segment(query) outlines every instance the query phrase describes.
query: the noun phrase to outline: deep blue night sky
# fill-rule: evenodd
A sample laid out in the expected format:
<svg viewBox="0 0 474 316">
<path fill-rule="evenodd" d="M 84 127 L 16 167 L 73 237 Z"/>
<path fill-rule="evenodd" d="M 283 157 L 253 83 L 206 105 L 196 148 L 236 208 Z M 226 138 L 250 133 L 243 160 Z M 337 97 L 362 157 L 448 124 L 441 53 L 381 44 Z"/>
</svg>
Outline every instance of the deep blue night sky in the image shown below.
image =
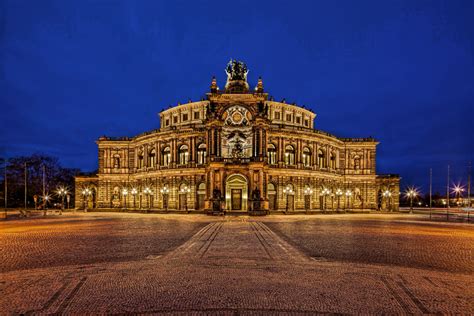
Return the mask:
<svg viewBox="0 0 474 316">
<path fill-rule="evenodd" d="M 131 136 L 159 127 L 157 113 L 168 106 L 200 99 L 208 90 L 212 75 L 216 75 L 220 86 L 225 84 L 224 68 L 230 57 L 245 61 L 250 69 L 249 78 L 252 87 L 262 75 L 266 90 L 278 100 L 282 99 L 309 107 L 317 113 L 316 127 L 342 137 L 375 136 L 381 143 L 378 148 L 378 173 L 400 173 L 404 185 L 413 184 L 427 190 L 429 167 L 433 168 L 436 187 L 443 192 L 447 163 L 452 164 L 453 181 L 466 181 L 467 162 L 474 159 L 473 115 L 474 109 L 474 1 L 274 1 L 205 1 L 47 1 L 1 0 L 0 5 L 0 103 L 1 109 L 0 138 L 0 156 L 28 155 L 39 151 L 58 156 L 63 165 L 90 171 L 97 168 L 97 151 L 95 141 L 100 135 Z"/>
</svg>

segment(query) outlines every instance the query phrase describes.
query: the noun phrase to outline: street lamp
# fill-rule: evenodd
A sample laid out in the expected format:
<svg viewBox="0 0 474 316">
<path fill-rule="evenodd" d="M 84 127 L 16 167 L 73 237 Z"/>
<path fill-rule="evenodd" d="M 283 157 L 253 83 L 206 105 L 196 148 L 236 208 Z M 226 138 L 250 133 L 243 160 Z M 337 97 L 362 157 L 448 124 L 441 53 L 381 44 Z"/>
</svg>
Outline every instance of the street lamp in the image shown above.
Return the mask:
<svg viewBox="0 0 474 316">
<path fill-rule="evenodd" d="M 63 187 L 59 187 L 57 190 L 57 196 L 58 194 L 61 198 L 61 207 L 59 215 L 62 215 L 62 211 L 64 210 L 64 200 L 66 196 L 67 194 L 68 196 L 68 192 L 67 188 Z"/>
<path fill-rule="evenodd" d="M 46 194 L 42 197 L 43 199 L 43 208 L 44 214 L 42 215 L 46 216 L 47 214 L 47 205 L 48 201 L 50 198 L 51 197 L 47 194 Z"/>
<path fill-rule="evenodd" d="M 283 192 L 286 196 L 286 202 L 285 215 L 288 211 L 289 207 L 289 195 L 294 193 L 293 189 L 291 185 L 287 185 L 283 190 Z"/>
<path fill-rule="evenodd" d="M 185 186 L 181 188 L 180 191 L 181 194 L 184 194 L 184 203 L 185 211 L 188 212 L 187 195 L 190 191 L 190 188 L 187 186 Z"/>
<path fill-rule="evenodd" d="M 455 203 L 459 206 L 460 205 L 460 201 L 461 195 L 464 190 L 464 188 L 460 185 L 459 184 L 454 186 L 453 191 L 455 195 L 456 200 L 457 202 Z"/>
<path fill-rule="evenodd" d="M 406 191 L 405 195 L 410 201 L 410 213 L 413 213 L 413 199 L 417 197 L 418 193 L 415 188 L 410 188 Z"/>
<path fill-rule="evenodd" d="M 123 188 L 122 190 L 122 194 L 124 198 L 124 209 L 128 208 L 127 207 L 127 200 L 128 190 L 127 188 Z"/>
<path fill-rule="evenodd" d="M 69 194 L 66 195 L 67 205 L 67 209 L 70 209 L 70 201 L 71 195 Z"/>
<path fill-rule="evenodd" d="M 309 186 L 304 189 L 305 203 L 306 212 L 310 212 L 309 211 L 311 208 L 311 196 L 313 193 L 313 189 Z"/>
<path fill-rule="evenodd" d="M 388 208 L 390 212 L 392 210 L 391 205 L 391 197 L 392 193 L 388 190 L 385 190 L 382 194 L 382 196 L 386 199 L 388 203 Z"/>
<path fill-rule="evenodd" d="M 352 195 L 352 191 L 350 190 L 346 190 L 345 194 L 346 198 L 346 209 L 349 208 L 350 204 L 349 206 L 350 202 L 350 199 Z"/>
<path fill-rule="evenodd" d="M 340 198 L 343 194 L 343 191 L 341 189 L 337 189 L 335 193 L 337 197 L 337 208 L 339 211 L 340 207 Z"/>
<path fill-rule="evenodd" d="M 136 188 L 132 188 L 131 191 L 131 193 L 133 197 L 133 206 L 135 210 L 136 207 L 136 195 L 138 192 Z"/>
<path fill-rule="evenodd" d="M 162 195 L 163 199 L 163 207 L 165 210 L 166 212 L 168 209 L 168 198 L 169 190 L 167 186 L 165 186 L 159 190 Z"/>
<path fill-rule="evenodd" d="M 322 190 L 323 200 L 323 209 L 326 210 L 327 204 L 327 199 L 326 201 L 327 196 L 331 194 L 331 190 L 327 189 L 329 188 L 325 188 Z"/>
<path fill-rule="evenodd" d="M 83 207 L 84 211 L 86 209 L 85 198 L 86 192 L 84 188 L 81 192 L 81 193 L 83 197 Z"/>
<path fill-rule="evenodd" d="M 84 212 L 87 212 L 87 209 L 89 197 L 91 194 L 92 193 L 90 189 L 88 188 L 86 188 L 82 190 L 83 199 L 84 203 Z"/>
<path fill-rule="evenodd" d="M 145 187 L 143 191 L 143 192 L 145 195 L 147 202 L 147 206 L 149 210 L 150 208 L 150 204 L 151 204 L 149 199 L 150 195 L 151 197 L 152 191 L 149 187 Z"/>
</svg>

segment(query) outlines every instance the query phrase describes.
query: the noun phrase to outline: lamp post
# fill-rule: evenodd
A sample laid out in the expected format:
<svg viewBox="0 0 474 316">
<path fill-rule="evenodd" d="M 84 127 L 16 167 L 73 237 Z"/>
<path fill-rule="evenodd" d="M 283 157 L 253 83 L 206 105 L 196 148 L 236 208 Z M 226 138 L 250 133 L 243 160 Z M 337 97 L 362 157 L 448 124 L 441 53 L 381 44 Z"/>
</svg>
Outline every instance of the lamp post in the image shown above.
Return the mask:
<svg viewBox="0 0 474 316">
<path fill-rule="evenodd" d="M 68 196 L 68 190 L 64 187 L 60 187 L 57 189 L 57 193 L 61 198 L 61 207 L 59 215 L 62 215 L 62 211 L 64 210 L 64 201 L 67 194 Z"/>
<path fill-rule="evenodd" d="M 418 194 L 418 192 L 413 188 L 409 188 L 406 193 L 406 197 L 410 200 L 410 214 L 414 213 L 413 212 L 413 200 Z"/>
<path fill-rule="evenodd" d="M 184 203 L 185 211 L 188 213 L 187 195 L 190 191 L 190 188 L 187 186 L 185 186 L 181 188 L 180 191 L 181 194 L 184 194 Z"/>
<path fill-rule="evenodd" d="M 340 198 L 343 194 L 343 191 L 341 189 L 337 189 L 335 193 L 337 197 L 337 208 L 339 211 L 340 207 Z"/>
<path fill-rule="evenodd" d="M 286 196 L 286 201 L 285 214 L 288 213 L 289 205 L 289 195 L 295 193 L 290 185 L 287 185 L 283 190 L 283 192 Z"/>
<path fill-rule="evenodd" d="M 128 190 L 127 188 L 123 188 L 122 190 L 122 194 L 124 198 L 124 204 L 123 208 L 126 209 L 127 207 L 127 200 Z"/>
<path fill-rule="evenodd" d="M 460 202 L 461 195 L 464 190 L 464 188 L 459 185 L 455 185 L 453 189 L 453 190 L 455 194 L 456 202 L 456 203 L 459 208 Z"/>
<path fill-rule="evenodd" d="M 149 211 L 150 207 L 150 203 L 151 204 L 149 199 L 150 195 L 151 197 L 152 191 L 149 187 L 145 187 L 143 191 L 143 192 L 145 195 L 145 197 L 147 201 L 147 208 Z"/>
<path fill-rule="evenodd" d="M 84 188 L 81 192 L 81 193 L 83 197 L 83 208 L 85 212 L 86 206 L 85 202 L 85 198 L 86 192 L 85 194 L 85 190 Z"/>
<path fill-rule="evenodd" d="M 131 191 L 131 193 L 133 197 L 133 207 L 135 210 L 136 206 L 136 195 L 138 192 L 136 188 L 132 188 Z"/>
<path fill-rule="evenodd" d="M 325 212 L 327 205 L 327 196 L 331 194 L 331 192 L 328 188 L 324 188 L 322 191 L 323 199 L 323 209 Z"/>
<path fill-rule="evenodd" d="M 350 199 L 352 195 L 352 191 L 350 190 L 346 190 L 345 194 L 346 198 L 346 211 L 348 207 L 349 209 L 350 203 Z"/>
<path fill-rule="evenodd" d="M 38 206 L 38 195 L 35 194 L 33 197 L 34 204 L 35 206 L 35 210 L 37 210 Z"/>
<path fill-rule="evenodd" d="M 391 197 L 392 193 L 388 190 L 385 190 L 382 194 L 383 197 L 387 200 L 388 206 L 389 211 L 393 210 L 391 208 Z"/>
<path fill-rule="evenodd" d="M 87 212 L 89 196 L 90 196 L 92 192 L 91 191 L 89 188 L 85 188 L 86 189 L 82 190 L 82 193 L 84 201 L 84 212 Z"/>
<path fill-rule="evenodd" d="M 161 195 L 162 193 L 163 201 L 163 207 L 165 210 L 166 212 L 168 209 L 168 198 L 169 190 L 167 186 L 165 186 L 161 189 L 160 190 Z"/>
<path fill-rule="evenodd" d="M 67 205 L 67 209 L 70 209 L 70 201 L 71 195 L 68 193 L 66 196 Z"/>
<path fill-rule="evenodd" d="M 44 208 L 43 206 L 44 210 L 44 214 L 46 217 L 47 209 L 47 205 L 49 198 L 48 194 L 47 196 L 46 194 L 44 197 Z"/>
<path fill-rule="evenodd" d="M 313 191 L 311 187 L 306 187 L 303 192 L 304 192 L 305 200 L 305 207 L 307 214 L 311 208 L 311 196 L 313 193 Z"/>
<path fill-rule="evenodd" d="M 43 205 L 43 216 L 46 216 L 47 214 L 47 204 L 50 198 L 51 197 L 47 194 L 43 194 L 45 195 L 41 196 Z"/>
</svg>

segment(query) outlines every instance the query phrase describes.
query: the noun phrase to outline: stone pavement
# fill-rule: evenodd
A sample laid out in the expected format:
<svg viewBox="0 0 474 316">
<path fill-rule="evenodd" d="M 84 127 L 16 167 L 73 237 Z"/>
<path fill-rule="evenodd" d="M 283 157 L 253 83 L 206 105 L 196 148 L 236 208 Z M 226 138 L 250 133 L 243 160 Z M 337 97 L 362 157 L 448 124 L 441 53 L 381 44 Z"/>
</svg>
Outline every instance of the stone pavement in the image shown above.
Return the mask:
<svg viewBox="0 0 474 316">
<path fill-rule="evenodd" d="M 18 314 L 75 313 L 122 313 L 126 312 L 192 314 L 216 314 L 223 315 L 272 313 L 278 314 L 331 313 L 389 313 L 393 314 L 452 313 L 473 314 L 474 310 L 473 300 L 474 282 L 471 273 L 457 273 L 434 270 L 385 265 L 324 260 L 309 256 L 276 234 L 267 224 L 274 220 L 243 217 L 229 218 L 222 219 L 211 219 L 190 238 L 179 246 L 138 260 L 115 262 L 99 262 L 87 264 L 54 266 L 3 272 L 0 276 L 0 309 L 5 313 Z"/>
</svg>

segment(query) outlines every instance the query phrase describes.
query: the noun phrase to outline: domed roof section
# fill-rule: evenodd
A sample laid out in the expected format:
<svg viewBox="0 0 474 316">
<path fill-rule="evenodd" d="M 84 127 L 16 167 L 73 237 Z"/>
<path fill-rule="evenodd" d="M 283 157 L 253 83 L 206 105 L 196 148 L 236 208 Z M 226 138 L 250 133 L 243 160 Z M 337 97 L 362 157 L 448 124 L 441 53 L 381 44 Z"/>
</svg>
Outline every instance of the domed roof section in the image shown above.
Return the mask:
<svg viewBox="0 0 474 316">
<path fill-rule="evenodd" d="M 225 70 L 227 77 L 227 81 L 225 87 L 226 93 L 249 93 L 249 86 L 247 80 L 248 68 L 244 62 L 231 59 L 228 64 Z"/>
</svg>

